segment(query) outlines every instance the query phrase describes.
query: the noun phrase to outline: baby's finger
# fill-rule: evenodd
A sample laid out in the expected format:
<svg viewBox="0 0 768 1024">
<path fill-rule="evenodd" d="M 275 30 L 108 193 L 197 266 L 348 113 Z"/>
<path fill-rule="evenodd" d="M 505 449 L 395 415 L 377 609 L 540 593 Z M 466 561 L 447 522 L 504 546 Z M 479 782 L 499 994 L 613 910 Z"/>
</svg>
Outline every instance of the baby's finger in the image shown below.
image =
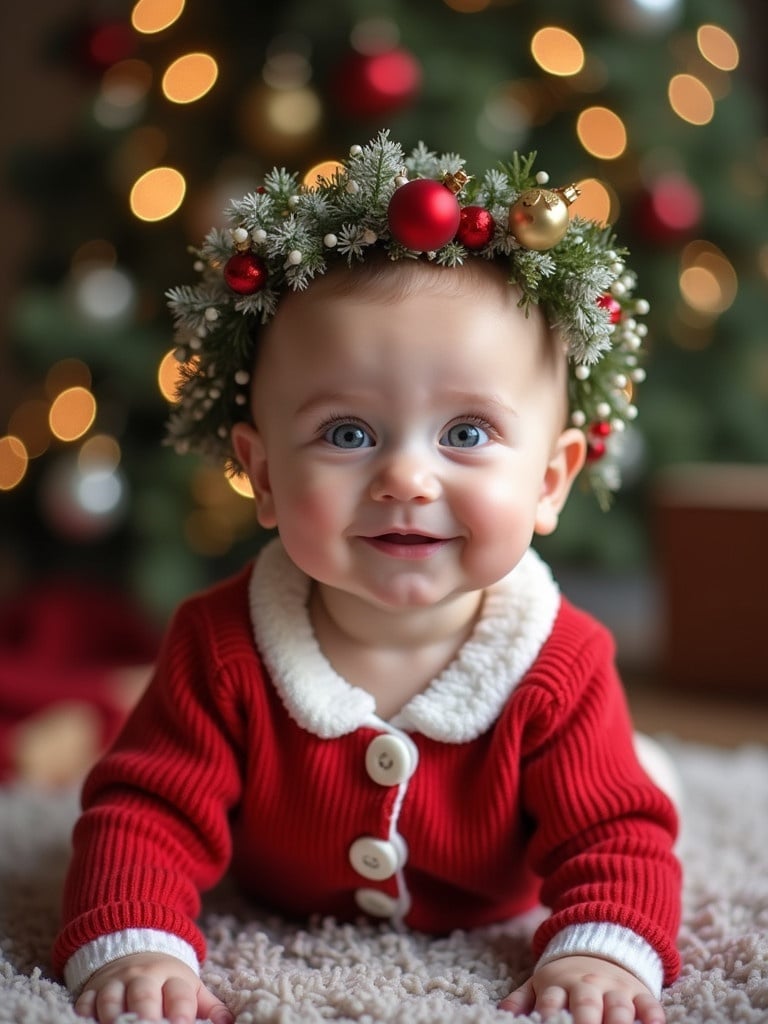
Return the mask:
<svg viewBox="0 0 768 1024">
<path fill-rule="evenodd" d="M 566 1007 L 568 999 L 568 994 L 565 988 L 555 985 L 551 985 L 544 988 L 537 996 L 534 1009 L 539 1012 L 544 1020 L 548 1019 Z"/>
<path fill-rule="evenodd" d="M 143 1021 L 159 1020 L 163 1017 L 162 990 L 160 983 L 147 975 L 140 975 L 130 979 L 125 986 L 125 1004 L 128 1011 L 137 1014 Z"/>
<path fill-rule="evenodd" d="M 572 1015 L 574 1024 L 603 1024 L 604 1018 L 604 1001 L 602 991 L 596 986 L 587 982 L 578 982 L 571 988 L 568 1000 L 568 1008 Z M 626 1024 L 625 1020 L 622 1024 Z"/>
<path fill-rule="evenodd" d="M 523 985 L 514 990 L 498 1004 L 498 1008 L 512 1013 L 518 1015 L 522 1015 L 532 1009 L 535 1001 L 535 996 L 531 980 L 529 978 Z"/>
<path fill-rule="evenodd" d="M 665 1024 L 666 1020 L 666 1015 L 661 1003 L 650 994 L 642 993 L 635 998 L 635 1013 L 636 1019 L 642 1022 L 642 1024 Z"/>
<path fill-rule="evenodd" d="M 96 1011 L 95 1015 L 101 1024 L 112 1024 L 115 1020 L 125 1009 L 125 987 L 122 981 L 114 979 L 109 981 L 100 988 L 96 995 Z"/>
<path fill-rule="evenodd" d="M 604 1001 L 605 1012 L 604 1017 L 604 1024 L 634 1024 L 636 1017 L 635 1005 L 629 993 L 618 991 L 610 991 L 605 994 Z"/>
<path fill-rule="evenodd" d="M 74 1007 L 76 1013 L 82 1017 L 95 1017 L 96 991 L 92 989 L 86 989 L 80 995 L 76 1001 Z"/>
<path fill-rule="evenodd" d="M 198 1001 L 196 989 L 186 979 L 174 977 L 169 979 L 164 985 L 162 990 L 164 1015 L 172 1024 L 194 1024 L 197 1018 Z"/>
</svg>

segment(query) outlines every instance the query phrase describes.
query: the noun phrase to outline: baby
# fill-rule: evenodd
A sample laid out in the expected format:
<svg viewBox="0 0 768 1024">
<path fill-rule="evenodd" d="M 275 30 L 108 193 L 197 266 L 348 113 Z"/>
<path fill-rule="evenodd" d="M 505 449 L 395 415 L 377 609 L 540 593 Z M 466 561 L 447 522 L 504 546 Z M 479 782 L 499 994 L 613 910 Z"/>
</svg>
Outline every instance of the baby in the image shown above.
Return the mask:
<svg viewBox="0 0 768 1024">
<path fill-rule="evenodd" d="M 603 231 L 582 221 L 543 225 L 549 249 L 501 211 L 562 200 L 518 161 L 474 184 L 420 147 L 409 162 L 385 134 L 354 153 L 333 180 L 304 191 L 284 171 L 268 176 L 266 189 L 232 206 L 233 235 L 212 234 L 201 256 L 202 284 L 172 293 L 187 378 L 171 429 L 177 447 L 219 452 L 248 473 L 260 524 L 279 533 L 239 575 L 182 604 L 169 628 L 153 680 L 117 742 L 86 780 L 54 960 L 77 996 L 76 1011 L 106 1024 L 127 1010 L 147 1019 L 232 1021 L 232 1014 L 199 979 L 205 944 L 196 924 L 200 895 L 229 869 L 257 903 L 291 915 L 365 916 L 435 933 L 509 920 L 543 903 L 551 911 L 534 935 L 534 975 L 500 1004 L 514 1013 L 570 1011 L 578 1024 L 662 1023 L 659 989 L 676 976 L 680 878 L 673 848 L 677 820 L 671 802 L 640 766 L 607 631 L 560 596 L 549 571 L 529 546 L 534 534 L 550 534 L 589 451 L 593 471 L 606 439 L 635 415 L 627 394 L 639 338 L 632 279 Z M 458 201 L 463 188 L 472 199 L 471 236 L 458 224 L 440 245 L 433 204 L 421 224 L 419 200 L 403 222 L 391 198 L 407 185 L 403 167 Z"/>
</svg>

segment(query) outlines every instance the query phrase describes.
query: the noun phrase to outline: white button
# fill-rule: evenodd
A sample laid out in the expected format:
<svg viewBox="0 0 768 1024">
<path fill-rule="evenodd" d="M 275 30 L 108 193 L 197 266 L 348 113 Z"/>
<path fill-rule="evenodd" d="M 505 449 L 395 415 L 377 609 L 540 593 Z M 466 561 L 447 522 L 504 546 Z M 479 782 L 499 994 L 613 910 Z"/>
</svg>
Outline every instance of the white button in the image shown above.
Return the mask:
<svg viewBox="0 0 768 1024">
<path fill-rule="evenodd" d="M 411 753 L 405 742 L 398 737 L 387 734 L 380 734 L 369 745 L 366 752 L 366 769 L 371 779 L 380 785 L 385 786 L 397 785 L 407 780 L 412 773 L 414 765 Z"/>
<path fill-rule="evenodd" d="M 399 867 L 400 861 L 396 847 L 391 842 L 371 837 L 361 837 L 352 844 L 349 850 L 349 860 L 355 870 L 364 877 L 374 880 L 384 880 L 391 877 Z"/>
<path fill-rule="evenodd" d="M 398 904 L 397 900 L 388 894 L 379 890 L 368 888 L 360 888 L 355 893 L 355 899 L 358 906 L 363 912 L 376 917 L 392 917 L 396 912 Z"/>
</svg>

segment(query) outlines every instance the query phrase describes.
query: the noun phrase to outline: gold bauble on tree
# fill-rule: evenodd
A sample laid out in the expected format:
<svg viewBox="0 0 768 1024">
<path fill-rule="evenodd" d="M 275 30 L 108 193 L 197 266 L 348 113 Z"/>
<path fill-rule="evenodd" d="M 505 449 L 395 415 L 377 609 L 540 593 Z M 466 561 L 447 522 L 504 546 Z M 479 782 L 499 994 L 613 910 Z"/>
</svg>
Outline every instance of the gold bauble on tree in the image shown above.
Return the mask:
<svg viewBox="0 0 768 1024">
<path fill-rule="evenodd" d="M 539 251 L 545 251 L 555 246 L 565 235 L 569 221 L 568 207 L 578 198 L 580 191 L 574 184 L 555 189 L 541 188 L 531 188 L 523 192 L 509 209 L 509 230 L 519 243 L 527 248 Z"/>
</svg>

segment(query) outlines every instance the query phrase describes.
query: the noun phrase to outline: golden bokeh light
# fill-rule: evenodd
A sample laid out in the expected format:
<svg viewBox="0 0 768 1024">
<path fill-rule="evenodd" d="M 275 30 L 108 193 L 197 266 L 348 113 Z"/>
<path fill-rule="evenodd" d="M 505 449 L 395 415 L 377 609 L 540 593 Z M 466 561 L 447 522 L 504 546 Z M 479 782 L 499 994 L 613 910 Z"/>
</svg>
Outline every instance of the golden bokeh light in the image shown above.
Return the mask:
<svg viewBox="0 0 768 1024">
<path fill-rule="evenodd" d="M 231 474 L 227 477 L 227 481 L 232 490 L 238 495 L 251 500 L 254 496 L 253 488 L 249 479 L 244 473 Z"/>
<path fill-rule="evenodd" d="M 266 100 L 264 112 L 271 128 L 284 136 L 303 136 L 317 128 L 322 116 L 322 105 L 316 93 L 307 87 L 271 91 Z"/>
<path fill-rule="evenodd" d="M 322 180 L 326 180 L 331 181 L 337 172 L 343 171 L 343 164 L 336 160 L 329 159 L 318 163 L 311 167 L 304 175 L 302 181 L 303 185 L 308 188 L 313 188 L 319 185 Z"/>
<path fill-rule="evenodd" d="M 600 106 L 595 106 L 586 109 L 578 116 L 576 129 L 579 140 L 586 151 L 597 158 L 607 160 L 616 159 L 624 153 L 627 143 L 626 127 L 620 117 L 608 108 Z"/>
<path fill-rule="evenodd" d="M 8 425 L 9 434 L 16 436 L 23 444 L 29 457 L 36 458 L 43 454 L 49 446 L 51 438 L 48 420 L 49 408 L 49 403 L 42 399 L 28 399 L 20 404 L 11 415 Z"/>
<path fill-rule="evenodd" d="M 734 303 L 738 289 L 738 276 L 730 261 L 717 246 L 709 242 L 698 240 L 688 244 L 681 253 L 681 264 L 682 268 L 679 281 L 680 292 L 687 305 L 698 313 L 710 317 L 716 317 L 728 309 Z"/>
<path fill-rule="evenodd" d="M 19 438 L 13 435 L 6 435 L 0 438 L 0 490 L 9 491 L 16 487 L 23 479 L 26 473 L 29 459 L 25 446 Z"/>
<path fill-rule="evenodd" d="M 68 442 L 76 440 L 85 434 L 90 428 L 94 421 L 96 413 L 96 402 L 94 396 L 86 387 L 74 386 L 63 391 L 54 399 L 49 412 L 49 426 L 54 436 L 60 440 Z"/>
<path fill-rule="evenodd" d="M 80 448 L 77 459 L 79 469 L 83 472 L 91 470 L 107 471 L 111 472 L 115 470 L 119 464 L 122 456 L 120 445 L 114 437 L 106 434 L 95 434 L 86 440 Z"/>
<path fill-rule="evenodd" d="M 531 41 L 531 52 L 535 60 L 544 71 L 557 76 L 570 76 L 578 74 L 584 67 L 585 57 L 582 45 L 573 34 L 559 27 L 547 26 L 537 31 Z"/>
<path fill-rule="evenodd" d="M 182 364 L 176 357 L 174 348 L 165 354 L 158 366 L 157 379 L 160 392 L 167 401 L 174 404 L 178 401 L 177 390 L 183 379 L 182 374 Z"/>
<path fill-rule="evenodd" d="M 143 34 L 152 34 L 160 32 L 169 27 L 178 19 L 184 10 L 185 0 L 138 0 L 133 9 L 131 16 L 131 22 L 135 30 Z"/>
<path fill-rule="evenodd" d="M 215 59 L 208 54 L 200 52 L 196 52 L 183 55 L 171 63 L 165 72 L 162 81 L 162 90 L 167 99 L 178 104 L 190 103 L 198 100 L 211 90 L 218 77 L 218 65 Z"/>
<path fill-rule="evenodd" d="M 130 207 L 136 217 L 145 221 L 154 222 L 167 218 L 177 211 L 183 202 L 186 190 L 186 181 L 179 171 L 170 167 L 156 167 L 144 173 L 135 183 L 130 194 Z"/>
<path fill-rule="evenodd" d="M 618 198 L 612 188 L 605 183 L 595 178 L 581 180 L 577 183 L 581 193 L 576 204 L 571 208 L 574 214 L 589 220 L 593 220 L 602 225 L 608 225 L 613 223 L 617 220 L 619 213 L 619 205 Z"/>
<path fill-rule="evenodd" d="M 700 53 L 712 65 L 722 71 L 734 71 L 738 66 L 740 58 L 738 45 L 731 35 L 719 26 L 712 24 L 703 24 L 697 31 L 697 42 Z"/>
<path fill-rule="evenodd" d="M 668 91 L 668 99 L 673 110 L 680 118 L 693 125 L 703 125 L 710 122 L 714 114 L 714 99 L 709 89 L 701 80 L 690 74 L 677 74 L 670 81 Z"/>
<path fill-rule="evenodd" d="M 92 381 L 91 371 L 86 364 L 77 358 L 67 358 L 57 362 L 51 366 L 47 372 L 44 387 L 47 395 L 51 401 L 59 394 L 68 388 L 79 386 L 86 389 L 90 388 Z"/>
</svg>

